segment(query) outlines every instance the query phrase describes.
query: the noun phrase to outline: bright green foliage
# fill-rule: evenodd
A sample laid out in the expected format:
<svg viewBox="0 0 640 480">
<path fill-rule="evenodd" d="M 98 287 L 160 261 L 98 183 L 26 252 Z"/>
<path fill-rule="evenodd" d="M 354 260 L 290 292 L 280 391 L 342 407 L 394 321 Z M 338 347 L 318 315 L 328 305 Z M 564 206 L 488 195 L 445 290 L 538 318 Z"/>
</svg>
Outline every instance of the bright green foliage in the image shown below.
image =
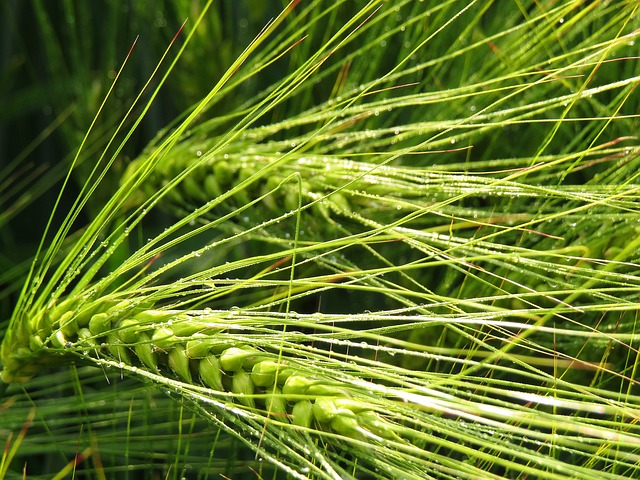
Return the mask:
<svg viewBox="0 0 640 480">
<path fill-rule="evenodd" d="M 474 478 L 615 479 L 640 477 L 639 389 L 637 380 L 638 294 L 640 287 L 640 173 L 637 50 L 640 28 L 637 2 L 451 1 L 406 0 L 361 2 L 316 0 L 275 6 L 275 2 L 223 2 L 221 7 L 176 1 L 160 12 L 133 6 L 132 21 L 170 23 L 177 17 L 191 17 L 128 112 L 98 101 L 94 90 L 85 106 L 100 115 L 82 143 L 32 262 L 10 270 L 11 320 L 3 328 L 1 377 L 12 399 L 2 408 L 17 412 L 5 428 L 23 432 L 9 458 L 28 457 L 42 438 L 53 444 L 59 435 L 62 464 L 30 475 L 66 476 L 76 452 L 85 452 L 84 476 L 114 478 L 160 463 L 162 478 L 427 479 Z M 134 137 L 157 119 L 152 105 L 165 105 L 167 91 L 182 112 L 139 151 Z M 78 41 L 66 60 L 49 44 L 51 65 L 77 65 L 87 47 Z M 74 404 L 84 432 L 71 439 L 67 420 Z M 117 95 L 137 52 L 135 48 L 107 96 Z M 39 2 L 39 29 L 46 31 L 51 12 Z M 0 477 L 22 477 L 13 467 L 0 464 Z M 22 387 L 43 417 L 30 415 Z M 70 407 L 49 404 L 51 389 Z M 126 441 L 112 443 L 105 429 L 110 427 Z M 13 166 L 3 177 L 2 190 L 16 172 Z M 83 12 L 66 1 L 63 12 Z M 155 435 L 168 441 L 153 451 Z M 115 19 L 121 2 L 106 9 Z M 28 429 L 20 423 L 31 418 L 38 428 Z M 104 137 L 102 120 L 115 131 Z M 80 86 L 93 75 L 83 69 Z M 96 144 L 104 154 L 87 155 Z M 159 44 L 170 44 L 163 29 Z M 19 209 L 0 217 L 6 223 Z"/>
</svg>

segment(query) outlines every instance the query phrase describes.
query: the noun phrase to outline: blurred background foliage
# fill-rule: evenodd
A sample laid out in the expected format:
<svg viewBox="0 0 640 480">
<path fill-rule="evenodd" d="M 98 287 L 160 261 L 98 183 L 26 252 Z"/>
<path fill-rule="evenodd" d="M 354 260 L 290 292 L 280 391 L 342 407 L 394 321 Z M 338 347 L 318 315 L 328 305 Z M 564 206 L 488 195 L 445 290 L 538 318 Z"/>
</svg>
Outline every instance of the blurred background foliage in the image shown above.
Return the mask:
<svg viewBox="0 0 640 480">
<path fill-rule="evenodd" d="M 129 50 L 137 39 L 131 58 L 79 159 L 85 166 L 75 171 L 61 204 L 61 213 L 67 211 L 85 181 L 93 160 L 102 152 L 119 122 L 187 18 L 192 21 L 200 14 L 205 2 L 186 0 L 148 1 L 114 0 L 99 2 L 5 0 L 0 3 L 1 38 L 0 43 L 0 286 L 0 327 L 5 330 L 30 260 L 40 240 L 66 172 Z M 171 470 L 185 452 L 191 452 L 190 467 L 197 471 L 247 472 L 243 462 L 254 462 L 253 454 L 242 450 L 230 436 L 216 442 L 207 423 L 183 411 L 177 402 L 133 381 L 125 382 L 116 375 L 111 380 L 114 389 L 104 391 L 105 374 L 90 368 L 76 378 L 71 371 L 56 372 L 36 383 L 30 396 L 6 398 L 0 412 L 0 438 L 3 444 L 17 437 L 9 435 L 26 425 L 29 431 L 19 448 L 19 457 L 47 477 L 59 473 L 63 479 L 72 477 L 70 452 L 77 451 L 79 438 L 100 438 L 100 463 L 90 462 L 97 477 L 127 478 L 138 470 L 146 478 L 180 478 L 184 469 Z M 251 0 L 244 2 L 227 0 L 214 3 L 181 61 L 119 157 L 107 186 L 116 186 L 127 161 L 136 156 L 159 131 L 201 99 L 270 17 L 278 14 L 283 5 L 277 0 Z M 211 459 L 212 444 L 218 444 L 227 453 L 224 459 Z M 104 195 L 95 199 L 97 209 L 109 193 L 107 188 Z M 184 32 L 176 38 L 177 47 L 185 40 Z M 21 465 L 18 459 L 13 465 L 17 476 Z M 205 435 L 208 441 L 190 442 Z M 33 404 L 39 405 L 33 421 Z M 232 108 L 222 103 L 220 109 Z"/>
<path fill-rule="evenodd" d="M 0 160 L 2 164 L 2 187 L 0 225 L 0 277 L 5 287 L 1 314 L 4 319 L 9 318 L 12 301 L 6 298 L 13 286 L 10 277 L 21 262 L 28 261 L 40 239 L 65 174 L 129 50 L 138 38 L 131 60 L 115 87 L 80 158 L 82 167 L 77 170 L 63 201 L 62 213 L 66 211 L 84 183 L 94 159 L 102 152 L 138 92 L 147 81 L 164 52 L 187 18 L 196 19 L 205 2 L 181 1 L 152 1 L 62 2 L 8 0 L 0 5 L 2 28 L 0 111 Z M 164 127 L 200 100 L 269 18 L 280 11 L 281 3 L 277 1 L 217 2 L 201 25 L 190 47 L 165 87 L 154 101 L 141 126 L 124 148 L 112 172 L 111 186 L 117 184 L 127 159 L 137 156 L 145 145 Z M 96 209 L 103 203 L 106 193 L 95 198 Z M 184 41 L 183 33 L 176 38 L 178 45 Z M 157 85 L 159 78 L 153 78 L 151 87 Z M 223 111 L 231 106 L 223 104 L 218 106 Z"/>
</svg>

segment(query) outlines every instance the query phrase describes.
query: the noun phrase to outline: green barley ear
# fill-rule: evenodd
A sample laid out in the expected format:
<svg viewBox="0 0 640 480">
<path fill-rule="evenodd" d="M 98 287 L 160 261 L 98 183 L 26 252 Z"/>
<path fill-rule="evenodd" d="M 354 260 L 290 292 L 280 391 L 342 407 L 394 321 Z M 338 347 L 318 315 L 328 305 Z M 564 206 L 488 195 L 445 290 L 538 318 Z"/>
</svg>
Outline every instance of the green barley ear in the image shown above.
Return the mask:
<svg viewBox="0 0 640 480">
<path fill-rule="evenodd" d="M 126 169 L 101 210 L 87 213 L 84 208 L 118 156 L 100 158 L 56 235 L 45 235 L 16 304 L 0 350 L 2 381 L 51 392 L 51 367 L 74 364 L 75 392 L 105 388 L 110 378 L 140 380 L 141 387 L 171 398 L 207 425 L 193 436 L 209 455 L 196 472 L 187 472 L 195 453 L 185 441 L 184 418 L 155 417 L 159 424 L 175 422 L 180 431 L 175 459 L 163 476 L 182 475 L 177 464 L 185 458 L 184 476 L 210 477 L 227 434 L 254 451 L 252 469 L 260 478 L 333 479 L 519 478 L 588 479 L 637 478 L 640 474 L 639 390 L 637 378 L 640 188 L 637 181 L 640 158 L 635 141 L 638 68 L 633 47 L 640 39 L 636 2 L 520 2 L 511 6 L 480 2 L 352 2 L 290 2 L 228 67 L 206 97 L 161 134 Z M 88 365 L 105 374 L 83 385 L 78 368 Z M 178 61 L 196 34 L 202 13 L 174 58 Z M 86 474 L 98 477 L 130 467 L 120 465 Z M 114 408 L 97 407 L 97 422 L 112 416 Z M 285 63 L 284 78 L 267 87 Z M 254 85 L 262 86 L 248 98 L 239 98 Z M 136 432 L 136 418 L 127 419 L 128 431 Z M 123 447 L 126 464 L 133 433 Z M 241 475 L 233 464 L 224 476 Z"/>
</svg>

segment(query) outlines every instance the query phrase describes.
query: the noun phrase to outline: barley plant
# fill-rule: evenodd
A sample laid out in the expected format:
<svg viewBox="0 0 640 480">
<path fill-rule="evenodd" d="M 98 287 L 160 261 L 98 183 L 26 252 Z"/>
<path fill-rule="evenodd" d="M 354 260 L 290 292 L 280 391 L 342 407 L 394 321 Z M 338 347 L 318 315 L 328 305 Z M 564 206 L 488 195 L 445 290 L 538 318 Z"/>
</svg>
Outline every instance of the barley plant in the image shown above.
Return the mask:
<svg viewBox="0 0 640 480">
<path fill-rule="evenodd" d="M 338 1 L 205 1 L 49 3 L 35 0 L 4 5 L 6 106 L 3 116 L 2 224 L 3 267 L 0 430 L 4 447 L 0 478 L 267 479 L 607 479 L 640 477 L 640 389 L 636 376 L 640 282 L 639 66 L 640 18 L 637 1 L 458 0 Z M 37 115 L 18 105 L 27 99 L 47 113 Z"/>
</svg>

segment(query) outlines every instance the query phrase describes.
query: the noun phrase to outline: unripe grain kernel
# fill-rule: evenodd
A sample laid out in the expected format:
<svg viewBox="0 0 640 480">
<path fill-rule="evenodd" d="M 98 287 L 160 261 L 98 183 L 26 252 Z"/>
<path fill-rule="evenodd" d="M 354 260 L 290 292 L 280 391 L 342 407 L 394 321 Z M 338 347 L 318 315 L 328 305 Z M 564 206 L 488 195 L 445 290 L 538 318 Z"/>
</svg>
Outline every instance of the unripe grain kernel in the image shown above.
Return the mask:
<svg viewBox="0 0 640 480">
<path fill-rule="evenodd" d="M 355 416 L 351 416 L 339 415 L 332 419 L 330 424 L 332 429 L 336 432 L 342 435 L 363 440 L 364 435 L 359 431 L 359 425 L 357 420 Z"/>
<path fill-rule="evenodd" d="M 140 361 L 153 371 L 157 371 L 158 367 L 157 365 L 157 361 L 151 341 L 149 337 L 146 333 L 141 333 L 138 337 L 136 344 L 134 346 L 134 350 L 136 354 Z"/>
<path fill-rule="evenodd" d="M 358 423 L 365 428 L 374 434 L 387 439 L 400 440 L 399 436 L 394 431 L 393 425 L 381 419 L 377 413 L 371 410 L 369 410 L 358 414 Z"/>
<path fill-rule="evenodd" d="M 18 322 L 15 326 L 14 330 L 16 335 L 17 342 L 22 345 L 27 345 L 32 334 L 33 333 L 29 322 Z"/>
<path fill-rule="evenodd" d="M 346 409 L 350 411 L 355 413 L 359 413 L 372 410 L 372 407 L 367 403 L 351 398 L 344 397 L 340 398 L 335 398 L 333 401 L 338 409 Z"/>
<path fill-rule="evenodd" d="M 192 336 L 192 340 L 187 341 L 186 346 L 186 353 L 191 358 L 202 358 L 211 353 L 219 355 L 231 346 L 229 342 L 222 339 L 214 338 L 208 335 L 204 335 L 196 333 Z"/>
<path fill-rule="evenodd" d="M 78 299 L 70 297 L 63 300 L 58 305 L 51 309 L 50 314 L 51 319 L 56 322 L 62 318 L 65 314 L 70 313 L 73 317 L 73 313 L 72 311 L 75 307 Z"/>
<path fill-rule="evenodd" d="M 133 344 L 137 341 L 139 334 L 139 325 L 137 321 L 132 319 L 125 319 L 120 322 L 119 326 L 118 335 L 123 342 L 127 344 Z"/>
<path fill-rule="evenodd" d="M 32 335 L 29 340 L 29 344 L 31 351 L 36 352 L 44 347 L 44 344 L 40 336 L 36 335 Z"/>
<path fill-rule="evenodd" d="M 217 391 L 223 391 L 222 378 L 222 372 L 219 360 L 213 355 L 208 355 L 199 362 L 199 375 L 203 382 L 210 388 Z"/>
<path fill-rule="evenodd" d="M 265 399 L 265 403 L 266 409 L 271 414 L 279 419 L 284 419 L 287 414 L 287 403 L 282 394 L 281 390 L 277 387 L 273 387 L 268 389 L 268 394 Z"/>
<path fill-rule="evenodd" d="M 188 383 L 192 383 L 192 378 L 189 365 L 189 359 L 185 352 L 183 345 L 178 344 L 168 353 L 168 363 L 170 368 L 183 380 Z"/>
<path fill-rule="evenodd" d="M 335 385 L 322 383 L 316 383 L 309 386 L 308 390 L 305 393 L 308 395 L 316 397 L 319 396 L 330 396 L 343 395 L 347 395 L 346 390 L 342 389 Z"/>
<path fill-rule="evenodd" d="M 108 334 L 107 347 L 110 353 L 118 360 L 127 364 L 132 364 L 129 356 L 129 351 L 127 347 L 123 345 L 123 344 L 119 337 L 115 334 Z"/>
<path fill-rule="evenodd" d="M 152 309 L 148 309 L 137 313 L 132 317 L 141 324 L 147 324 L 160 323 L 172 317 L 176 312 Z"/>
<path fill-rule="evenodd" d="M 108 314 L 103 312 L 104 313 L 98 313 L 92 316 L 89 322 L 89 329 L 92 334 L 96 336 L 103 334 L 111 329 L 111 323 L 110 318 Z"/>
<path fill-rule="evenodd" d="M 45 311 L 34 317 L 31 321 L 32 325 L 32 329 L 36 331 L 42 338 L 46 338 L 51 333 L 52 323 L 51 319 L 47 311 Z"/>
<path fill-rule="evenodd" d="M 211 349 L 211 340 L 206 338 L 199 338 L 191 340 L 186 343 L 186 353 L 189 358 L 195 359 L 202 358 L 206 357 L 209 353 Z"/>
<path fill-rule="evenodd" d="M 247 359 L 252 356 L 255 356 L 258 352 L 247 347 L 243 348 L 237 347 L 232 347 L 225 350 L 220 356 L 220 363 L 223 369 L 227 371 L 237 371 L 242 369 Z"/>
<path fill-rule="evenodd" d="M 265 356 L 260 352 L 249 347 L 241 347 L 242 349 L 247 350 L 250 354 L 246 358 L 243 366 L 246 370 L 250 370 L 257 364 L 262 362 L 266 360 Z"/>
<path fill-rule="evenodd" d="M 354 414 L 350 410 L 339 408 L 335 401 L 337 398 L 324 398 L 322 397 L 315 400 L 313 407 L 313 413 L 315 418 L 320 422 L 328 422 L 339 415 L 345 415 L 349 416 Z"/>
<path fill-rule="evenodd" d="M 255 406 L 255 400 L 250 396 L 254 394 L 255 387 L 248 373 L 243 370 L 238 370 L 233 374 L 232 381 L 232 393 L 238 394 L 238 401 L 242 404 L 253 409 Z"/>
<path fill-rule="evenodd" d="M 288 378 L 297 373 L 297 370 L 292 367 L 284 367 L 282 365 L 280 369 L 279 369 L 276 381 L 279 386 L 283 386 Z"/>
<path fill-rule="evenodd" d="M 171 318 L 171 325 L 170 327 L 176 336 L 181 337 L 190 337 L 196 334 L 201 333 L 206 330 L 209 333 L 214 333 L 223 329 L 221 328 L 213 328 L 194 321 L 189 316 L 176 316 Z"/>
<path fill-rule="evenodd" d="M 60 318 L 58 322 L 61 330 L 65 335 L 70 337 L 75 335 L 78 331 L 79 327 L 74 318 L 75 312 L 71 311 L 66 311 Z"/>
<path fill-rule="evenodd" d="M 67 340 L 62 331 L 58 330 L 51 338 L 51 342 L 54 347 L 59 348 L 65 348 L 66 344 L 67 344 Z"/>
<path fill-rule="evenodd" d="M 304 395 L 307 391 L 311 385 L 313 385 L 316 381 L 303 376 L 297 375 L 290 375 L 286 380 L 283 386 L 282 390 L 285 395 Z"/>
<path fill-rule="evenodd" d="M 251 378 L 256 386 L 269 387 L 275 383 L 276 374 L 281 366 L 276 362 L 268 360 L 263 361 L 255 364 L 252 369 Z"/>
<path fill-rule="evenodd" d="M 115 319 L 119 319 L 130 312 L 134 305 L 133 301 L 129 299 L 125 299 L 118 302 L 107 309 L 105 312 Z"/>
<path fill-rule="evenodd" d="M 97 343 L 95 338 L 88 328 L 82 328 L 79 329 L 77 337 L 77 346 L 83 349 L 83 354 L 88 356 L 97 353 Z"/>
<path fill-rule="evenodd" d="M 80 328 L 88 325 L 91 318 L 94 314 L 98 311 L 99 305 L 92 304 L 89 308 L 85 307 L 78 311 L 75 317 L 76 322 Z"/>
<path fill-rule="evenodd" d="M 88 328 L 80 328 L 78 332 L 78 342 L 83 346 L 96 347 L 97 343 L 93 335 Z"/>
<path fill-rule="evenodd" d="M 164 326 L 156 328 L 151 338 L 152 342 L 159 347 L 164 348 L 174 345 L 177 340 L 173 333 L 173 330 Z"/>
<path fill-rule="evenodd" d="M 303 427 L 308 428 L 310 427 L 314 417 L 313 414 L 313 407 L 312 403 L 308 400 L 302 400 L 294 404 L 292 411 L 292 424 Z"/>
</svg>

